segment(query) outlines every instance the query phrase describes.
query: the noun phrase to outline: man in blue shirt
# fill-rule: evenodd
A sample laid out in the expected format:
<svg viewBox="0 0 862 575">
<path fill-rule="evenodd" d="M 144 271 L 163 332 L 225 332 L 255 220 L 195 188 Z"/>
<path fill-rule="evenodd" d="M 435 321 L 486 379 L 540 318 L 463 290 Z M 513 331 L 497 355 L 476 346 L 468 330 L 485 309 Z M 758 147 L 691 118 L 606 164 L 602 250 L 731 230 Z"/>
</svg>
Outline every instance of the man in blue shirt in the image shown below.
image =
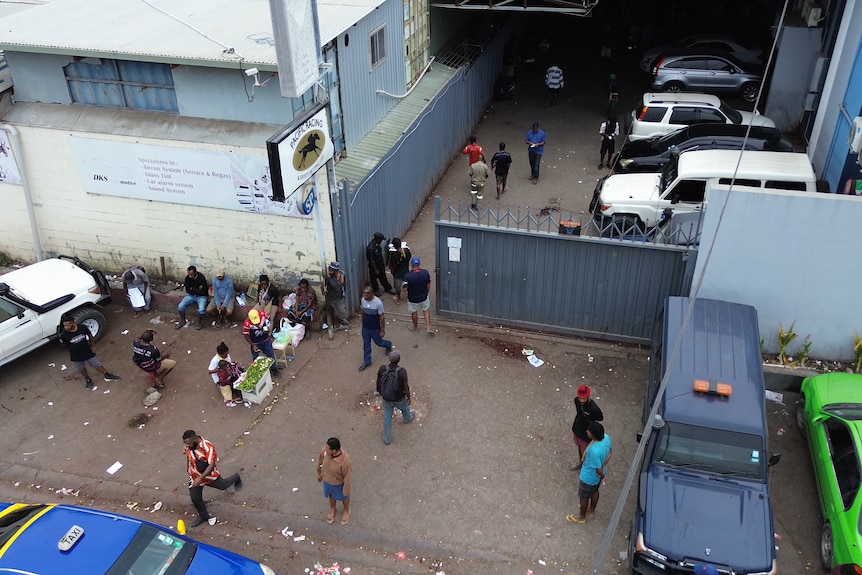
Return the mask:
<svg viewBox="0 0 862 575">
<path fill-rule="evenodd" d="M 212 281 L 213 297 L 206 309 L 207 314 L 214 316 L 213 326 L 223 327 L 227 327 L 229 318 L 231 317 L 234 309 L 235 293 L 233 281 L 231 277 L 226 274 L 224 269 L 217 269 Z"/>
<path fill-rule="evenodd" d="M 378 346 L 385 348 L 386 355 L 390 355 L 393 345 L 391 341 L 383 339 L 385 332 L 385 326 L 384 307 L 381 300 L 375 296 L 374 291 L 369 285 L 363 289 L 361 304 L 363 314 L 361 331 L 363 342 L 364 359 L 358 370 L 363 371 L 371 365 L 371 340 Z"/>
<path fill-rule="evenodd" d="M 528 146 L 529 159 L 531 171 L 530 179 L 534 185 L 537 184 L 539 177 L 540 164 L 544 149 L 546 135 L 544 131 L 540 129 L 538 123 L 534 122 L 531 129 L 525 137 L 525 141 Z"/>
<path fill-rule="evenodd" d="M 413 257 L 411 261 L 411 271 L 404 276 L 403 290 L 407 292 L 408 306 L 408 310 L 411 314 L 413 326 L 408 328 L 411 331 L 418 331 L 418 312 L 421 310 L 424 316 L 426 326 L 426 330 L 429 335 L 435 335 L 430 324 L 430 304 L 429 295 L 431 279 L 429 272 L 420 267 L 421 263 L 419 257 Z"/>
<path fill-rule="evenodd" d="M 599 489 L 605 475 L 606 467 L 612 455 L 611 440 L 609 435 L 605 434 L 602 424 L 594 421 L 588 425 L 587 434 L 591 441 L 584 453 L 579 480 L 578 494 L 579 498 L 579 515 L 569 515 L 565 518 L 571 522 L 585 524 L 587 515 L 594 517 L 595 511 L 599 498 Z"/>
</svg>

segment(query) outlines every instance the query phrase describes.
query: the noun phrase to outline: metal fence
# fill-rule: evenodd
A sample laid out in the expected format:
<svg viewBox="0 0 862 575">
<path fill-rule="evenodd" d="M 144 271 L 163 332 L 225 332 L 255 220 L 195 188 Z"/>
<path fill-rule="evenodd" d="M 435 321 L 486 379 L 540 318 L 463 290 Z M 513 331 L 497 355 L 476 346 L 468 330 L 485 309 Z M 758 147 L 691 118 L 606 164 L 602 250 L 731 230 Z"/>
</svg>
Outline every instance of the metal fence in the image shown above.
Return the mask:
<svg viewBox="0 0 862 575">
<path fill-rule="evenodd" d="M 580 214 L 541 211 L 537 213 L 522 208 L 472 209 L 467 205 L 445 203 L 437 196 L 435 203 L 435 237 L 438 266 L 436 270 L 436 310 L 439 315 L 465 320 L 509 325 L 544 331 L 640 343 L 648 342 L 665 296 L 688 294 L 697 253 L 697 223 L 687 231 L 682 227 L 660 226 L 653 231 L 599 222 Z"/>
<path fill-rule="evenodd" d="M 362 182 L 342 181 L 338 183 L 338 196 L 335 200 L 333 212 L 338 259 L 346 268 L 347 289 L 351 306 L 358 306 L 361 288 L 369 278 L 365 258 L 365 247 L 377 230 L 390 236 L 403 235 L 420 211 L 427 197 L 442 178 L 452 159 L 479 121 L 492 92 L 493 85 L 502 64 L 503 49 L 509 33 L 500 29 L 493 37 L 478 39 L 472 34 L 467 35 L 473 41 L 484 40 L 484 48 L 470 53 L 476 60 L 464 60 L 458 72 L 428 105 L 396 144 Z"/>
</svg>

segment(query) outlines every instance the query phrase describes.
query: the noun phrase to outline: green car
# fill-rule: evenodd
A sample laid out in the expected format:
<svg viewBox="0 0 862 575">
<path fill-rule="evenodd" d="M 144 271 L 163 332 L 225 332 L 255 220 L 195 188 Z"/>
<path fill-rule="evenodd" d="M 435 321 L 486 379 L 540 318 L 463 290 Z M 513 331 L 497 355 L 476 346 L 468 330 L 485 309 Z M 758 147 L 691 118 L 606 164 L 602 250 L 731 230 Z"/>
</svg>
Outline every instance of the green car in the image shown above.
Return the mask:
<svg viewBox="0 0 862 575">
<path fill-rule="evenodd" d="M 860 513 L 862 498 L 859 493 L 862 476 L 860 472 L 860 453 L 862 449 L 862 375 L 843 373 L 830 373 L 804 379 L 801 385 L 801 397 L 797 408 L 796 425 L 808 441 L 824 524 L 821 530 L 819 553 L 823 567 L 828 570 L 837 564 L 862 564 L 862 527 Z"/>
</svg>

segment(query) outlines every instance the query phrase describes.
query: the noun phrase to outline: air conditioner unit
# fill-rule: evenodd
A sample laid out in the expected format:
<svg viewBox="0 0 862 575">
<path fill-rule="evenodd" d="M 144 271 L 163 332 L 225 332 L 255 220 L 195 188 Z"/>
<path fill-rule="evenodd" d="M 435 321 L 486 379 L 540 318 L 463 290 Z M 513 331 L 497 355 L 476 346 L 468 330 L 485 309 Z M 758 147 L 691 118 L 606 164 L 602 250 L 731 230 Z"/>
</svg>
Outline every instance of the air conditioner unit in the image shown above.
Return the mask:
<svg viewBox="0 0 862 575">
<path fill-rule="evenodd" d="M 815 27 L 819 25 L 822 15 L 823 8 L 815 5 L 810 8 L 806 21 L 808 27 Z"/>
</svg>

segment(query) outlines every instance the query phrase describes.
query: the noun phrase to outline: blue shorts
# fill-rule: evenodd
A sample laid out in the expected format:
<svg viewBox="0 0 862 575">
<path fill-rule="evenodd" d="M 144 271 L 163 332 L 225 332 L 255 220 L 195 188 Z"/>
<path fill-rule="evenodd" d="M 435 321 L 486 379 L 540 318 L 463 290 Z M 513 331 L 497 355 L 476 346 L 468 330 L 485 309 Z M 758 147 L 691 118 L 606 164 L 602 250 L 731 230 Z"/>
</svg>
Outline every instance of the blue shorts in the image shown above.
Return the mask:
<svg viewBox="0 0 862 575">
<path fill-rule="evenodd" d="M 337 501 L 342 501 L 350 498 L 346 496 L 343 493 L 343 484 L 335 485 L 330 484 L 324 481 L 323 486 L 324 497 L 329 498 L 331 497 Z"/>
<path fill-rule="evenodd" d="M 586 483 L 582 481 L 579 481 L 578 494 L 580 499 L 589 499 L 599 490 L 600 484 L 592 485 Z"/>
</svg>

